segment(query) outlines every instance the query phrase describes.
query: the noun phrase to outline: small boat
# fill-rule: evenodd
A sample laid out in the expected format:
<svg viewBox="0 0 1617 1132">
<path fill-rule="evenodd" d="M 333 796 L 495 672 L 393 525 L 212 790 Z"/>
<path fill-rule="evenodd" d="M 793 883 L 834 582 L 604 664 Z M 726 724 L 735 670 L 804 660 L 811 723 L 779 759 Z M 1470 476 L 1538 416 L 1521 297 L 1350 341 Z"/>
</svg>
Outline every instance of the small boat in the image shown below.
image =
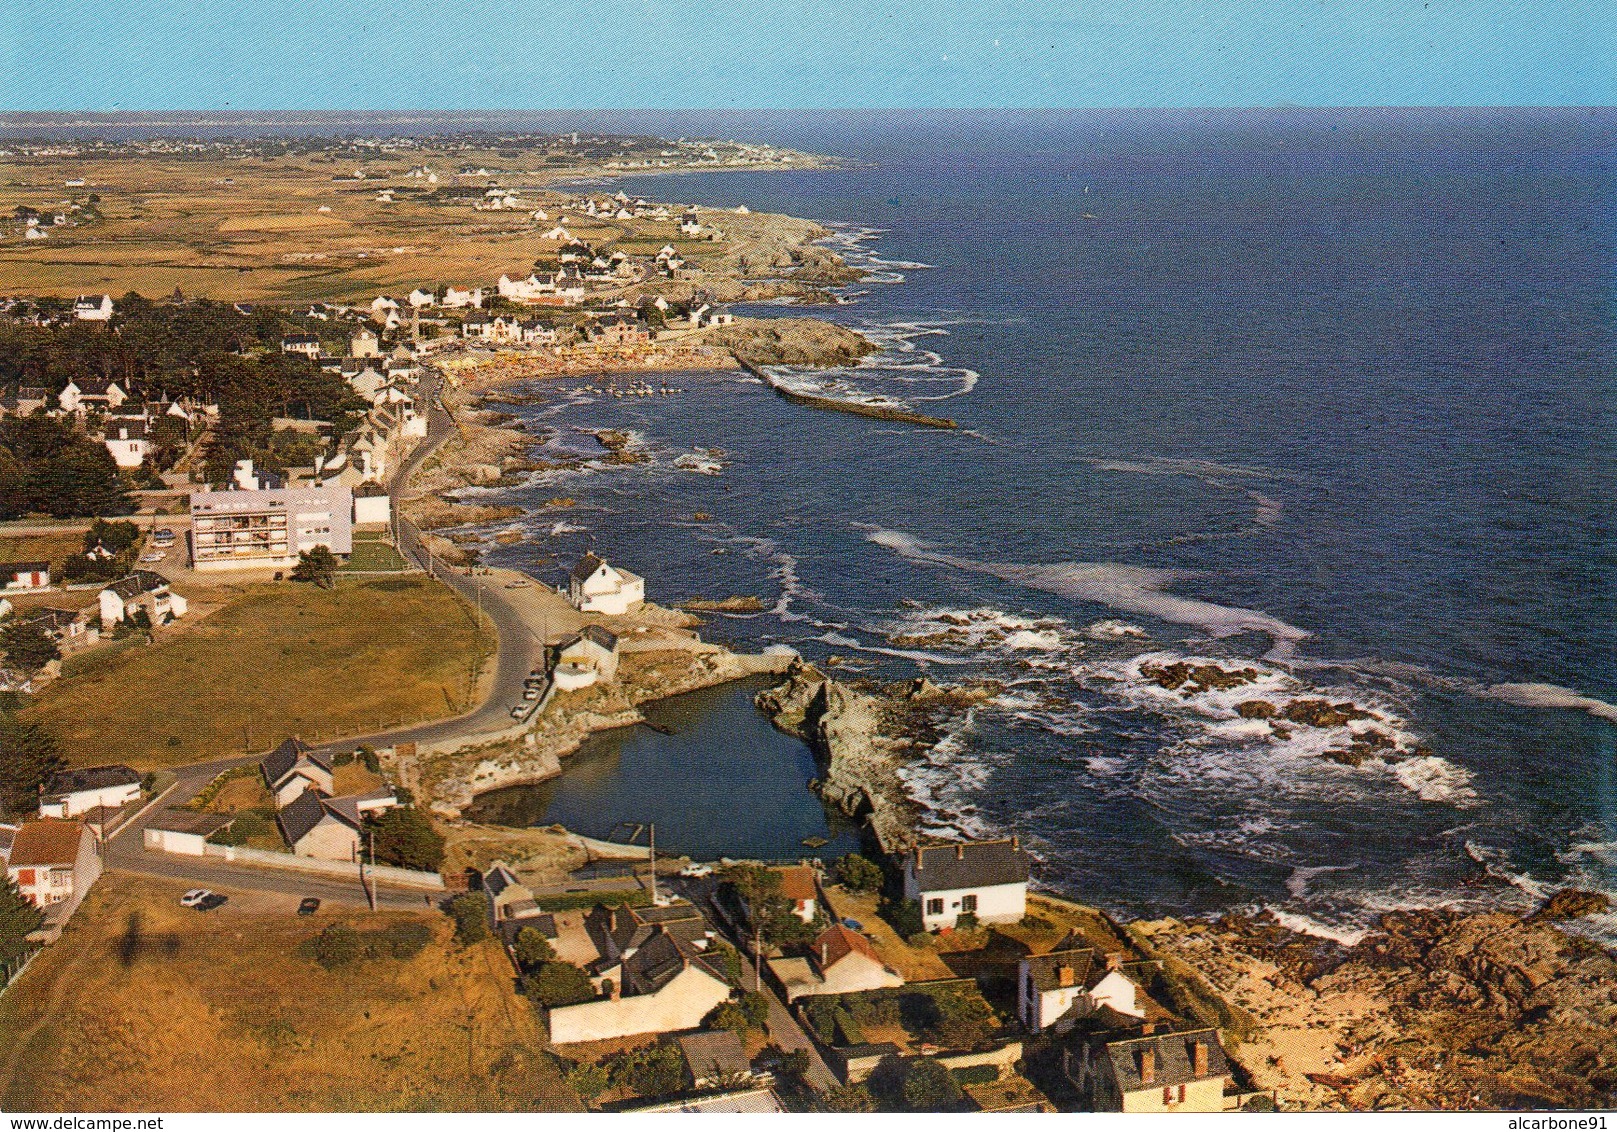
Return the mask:
<svg viewBox="0 0 1617 1132">
<path fill-rule="evenodd" d="M 818 849 L 823 847 L 829 843 L 828 839 L 815 835 L 801 838 L 800 845 L 812 849 Z"/>
</svg>

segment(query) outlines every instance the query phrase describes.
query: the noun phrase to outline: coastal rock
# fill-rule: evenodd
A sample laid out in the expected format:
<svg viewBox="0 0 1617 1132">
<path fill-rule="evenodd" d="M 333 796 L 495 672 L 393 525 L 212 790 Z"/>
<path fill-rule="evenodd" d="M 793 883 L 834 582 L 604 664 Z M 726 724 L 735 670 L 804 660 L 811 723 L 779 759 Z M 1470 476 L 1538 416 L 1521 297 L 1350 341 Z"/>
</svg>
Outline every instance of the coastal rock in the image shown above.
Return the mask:
<svg viewBox="0 0 1617 1132">
<path fill-rule="evenodd" d="M 681 603 L 680 608 L 695 612 L 754 613 L 766 608 L 760 599 L 751 595 L 732 595 L 721 599 L 693 598 Z"/>
<path fill-rule="evenodd" d="M 1283 711 L 1284 717 L 1291 722 L 1319 728 L 1339 727 L 1353 721 L 1368 719 L 1379 719 L 1380 717 L 1350 702 L 1332 703 L 1323 699 L 1299 699 L 1288 703 Z"/>
<path fill-rule="evenodd" d="M 1227 670 L 1216 664 L 1192 664 L 1182 661 L 1163 665 L 1141 664 L 1140 674 L 1167 690 L 1185 689 L 1196 693 L 1214 690 L 1224 690 L 1257 681 L 1259 673 L 1253 668 Z"/>
<path fill-rule="evenodd" d="M 1276 707 L 1267 701 L 1259 700 L 1249 700 L 1238 704 L 1236 709 L 1241 718 L 1248 719 L 1272 719 L 1277 713 Z"/>
<path fill-rule="evenodd" d="M 1531 919 L 1541 921 L 1567 921 L 1607 912 L 1612 908 L 1612 901 L 1605 894 L 1576 889 L 1564 889 L 1555 893 L 1531 915 Z"/>
<path fill-rule="evenodd" d="M 852 364 L 877 350 L 876 346 L 857 332 L 834 324 L 803 318 L 742 319 L 711 333 L 706 340 L 712 344 L 727 347 L 739 361 L 752 366 L 788 365 L 821 367 Z"/>
</svg>

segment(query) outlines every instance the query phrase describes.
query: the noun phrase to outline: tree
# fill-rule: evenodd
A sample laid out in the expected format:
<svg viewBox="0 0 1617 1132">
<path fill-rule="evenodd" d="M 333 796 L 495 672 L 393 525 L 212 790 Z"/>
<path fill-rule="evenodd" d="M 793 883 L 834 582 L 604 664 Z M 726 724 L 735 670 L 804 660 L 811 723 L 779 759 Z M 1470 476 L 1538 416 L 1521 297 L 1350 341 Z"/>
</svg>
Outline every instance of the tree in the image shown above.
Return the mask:
<svg viewBox="0 0 1617 1132">
<path fill-rule="evenodd" d="M 716 1006 L 703 1020 L 704 1028 L 716 1030 L 729 1030 L 738 1034 L 744 1034 L 749 1027 L 748 1018 L 737 1002 L 725 1001 Z"/>
<path fill-rule="evenodd" d="M 543 934 L 533 927 L 524 927 L 517 934 L 514 944 L 515 957 L 520 967 L 525 973 L 535 970 L 545 963 L 555 958 L 555 950 Z"/>
<path fill-rule="evenodd" d="M 551 961 L 543 964 L 535 974 L 528 977 L 525 982 L 525 991 L 529 997 L 547 1007 L 560 1007 L 591 1001 L 597 996 L 586 972 L 573 964 L 561 961 Z"/>
<path fill-rule="evenodd" d="M 854 892 L 867 892 L 879 889 L 884 881 L 884 875 L 879 866 L 860 854 L 850 853 L 839 860 L 835 867 L 838 880 L 847 889 Z"/>
<path fill-rule="evenodd" d="M 0 647 L 11 665 L 29 672 L 36 671 L 49 662 L 60 658 L 61 654 L 59 647 L 40 621 L 13 619 L 0 632 Z"/>
<path fill-rule="evenodd" d="M 861 1084 L 852 1084 L 838 1087 L 823 1096 L 823 1104 L 826 1111 L 836 1113 L 870 1113 L 875 1111 L 875 1101 L 869 1090 Z"/>
<path fill-rule="evenodd" d="M 962 1106 L 963 1092 L 946 1067 L 934 1058 L 915 1058 L 907 1064 L 902 1087 L 902 1099 L 906 1109 L 916 1112 L 946 1112 L 959 1111 Z"/>
<path fill-rule="evenodd" d="M 457 940 L 464 945 L 470 945 L 489 938 L 488 907 L 487 902 L 481 894 L 468 892 L 456 897 L 448 903 L 447 910 L 456 923 L 455 933 Z"/>
<path fill-rule="evenodd" d="M 610 1083 L 609 1073 L 605 1065 L 581 1063 L 573 1066 L 566 1071 L 566 1080 L 570 1087 L 584 1100 L 592 1100 L 606 1089 Z"/>
<path fill-rule="evenodd" d="M 426 814 L 410 806 L 388 808 L 370 817 L 366 823 L 373 836 L 375 860 L 397 866 L 422 871 L 436 871 L 443 862 L 445 841 Z"/>
<path fill-rule="evenodd" d="M 295 581 L 309 582 L 326 589 L 334 588 L 337 560 L 329 548 L 321 545 L 300 553 L 298 562 L 291 572 L 291 579 Z"/>
<path fill-rule="evenodd" d="M 747 1023 L 754 1028 L 763 1029 L 766 1025 L 769 1014 L 769 999 L 764 994 L 755 991 L 744 993 L 739 1001 L 739 1007 Z"/>
<path fill-rule="evenodd" d="M 879 913 L 894 929 L 901 937 L 906 938 L 924 931 L 924 923 L 919 903 L 912 900 L 901 900 L 885 899 L 880 904 Z"/>
<path fill-rule="evenodd" d="M 0 711 L 0 805 L 8 814 L 19 815 L 37 807 L 37 790 L 65 765 L 52 735 L 37 723 L 24 723 L 9 711 Z"/>
<path fill-rule="evenodd" d="M 43 913 L 22 896 L 15 884 L 8 877 L 0 876 L 0 967 L 11 963 L 21 956 L 27 948 L 27 935 L 37 929 L 43 921 Z"/>
<path fill-rule="evenodd" d="M 783 894 L 781 875 L 775 870 L 752 864 L 738 864 L 730 867 L 724 873 L 725 879 L 746 902 L 751 921 L 760 931 L 764 939 L 772 944 L 787 945 L 808 943 L 818 931 L 816 924 L 806 923 L 795 914 L 791 901 Z"/>
</svg>

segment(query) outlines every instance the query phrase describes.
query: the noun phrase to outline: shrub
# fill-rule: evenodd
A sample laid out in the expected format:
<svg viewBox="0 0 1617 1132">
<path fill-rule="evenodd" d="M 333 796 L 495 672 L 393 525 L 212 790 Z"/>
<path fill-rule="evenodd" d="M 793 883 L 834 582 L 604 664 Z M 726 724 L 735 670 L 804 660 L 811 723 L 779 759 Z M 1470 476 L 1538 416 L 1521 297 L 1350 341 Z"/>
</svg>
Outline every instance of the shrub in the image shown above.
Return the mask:
<svg viewBox="0 0 1617 1132">
<path fill-rule="evenodd" d="M 879 913 L 893 928 L 897 934 L 907 939 L 911 936 L 925 932 L 920 905 L 917 901 L 898 899 L 884 899 L 878 909 Z"/>
<path fill-rule="evenodd" d="M 719 1004 L 704 1018 L 702 1023 L 705 1028 L 717 1030 L 729 1030 L 743 1035 L 749 1026 L 748 1018 L 739 1005 L 733 1001 L 727 1001 Z"/>
<path fill-rule="evenodd" d="M 739 1007 L 749 1025 L 755 1028 L 763 1029 L 766 1025 L 769 1012 L 769 999 L 760 992 L 745 992 L 739 1001 Z"/>
<path fill-rule="evenodd" d="M 577 1064 L 566 1071 L 567 1084 L 583 1099 L 592 1100 L 606 1089 L 610 1083 L 608 1071 L 605 1066 L 597 1064 Z"/>
<path fill-rule="evenodd" d="M 514 942 L 514 950 L 517 963 L 525 973 L 538 968 L 544 963 L 555 958 L 555 951 L 543 934 L 533 927 L 524 927 L 518 933 Z"/>
<path fill-rule="evenodd" d="M 585 972 L 573 964 L 560 961 L 551 961 L 541 965 L 536 973 L 525 980 L 525 992 L 529 997 L 547 1007 L 567 1006 L 590 1001 L 596 997 L 594 988 Z"/>
<path fill-rule="evenodd" d="M 981 924 L 975 912 L 961 912 L 957 917 L 955 926 L 958 931 L 965 932 L 974 932 Z"/>
<path fill-rule="evenodd" d="M 354 753 L 349 750 L 342 750 L 335 753 L 330 760 L 334 768 L 340 768 L 354 763 Z"/>
<path fill-rule="evenodd" d="M 399 806 L 384 810 L 367 819 L 367 824 L 374 833 L 374 852 L 377 861 L 410 869 L 435 872 L 441 864 L 444 854 L 445 840 L 425 813 L 409 806 Z"/>
<path fill-rule="evenodd" d="M 870 1113 L 875 1111 L 875 1101 L 869 1090 L 860 1084 L 852 1084 L 837 1087 L 823 1096 L 823 1104 L 826 1111 L 836 1113 Z"/>
<path fill-rule="evenodd" d="M 721 939 L 713 939 L 703 953 L 705 958 L 717 964 L 732 984 L 740 985 L 743 977 L 743 965 L 741 956 L 732 945 Z M 547 902 L 546 907 L 551 907 Z"/>
<path fill-rule="evenodd" d="M 313 943 L 314 958 L 323 967 L 330 970 L 356 961 L 362 954 L 361 940 L 358 931 L 346 925 L 333 924 L 320 933 Z"/>
<path fill-rule="evenodd" d="M 447 906 L 448 913 L 456 923 L 455 933 L 457 941 L 464 945 L 476 943 L 488 938 L 490 933 L 486 900 L 479 894 L 469 892 L 456 897 Z"/>
<path fill-rule="evenodd" d="M 419 922 L 405 922 L 392 924 L 372 934 L 367 952 L 371 957 L 380 958 L 411 959 L 420 954 L 432 940 L 433 933 L 427 924 Z"/>
<path fill-rule="evenodd" d="M 962 1086 L 993 1083 L 999 1079 L 999 1072 L 997 1067 L 993 1065 L 973 1065 L 955 1069 L 950 1071 L 957 1083 Z"/>
<path fill-rule="evenodd" d="M 1051 920 L 1039 915 L 1028 913 L 1022 917 L 1020 924 L 1022 928 L 1030 930 L 1048 930 L 1055 926 Z"/>
<path fill-rule="evenodd" d="M 666 1043 L 612 1054 L 606 1061 L 610 1081 L 614 1085 L 627 1088 L 642 1097 L 657 1097 L 680 1091 L 684 1087 L 685 1067 L 683 1057 L 677 1045 Z"/>
<path fill-rule="evenodd" d="M 905 1109 L 916 1112 L 946 1112 L 959 1111 L 962 1106 L 963 1092 L 947 1069 L 938 1061 L 925 1057 L 912 1060 L 907 1066 L 902 1085 L 902 1099 Z"/>
<path fill-rule="evenodd" d="M 839 860 L 835 867 L 837 877 L 840 883 L 850 891 L 859 892 L 873 891 L 881 887 L 884 880 L 884 875 L 880 867 L 863 856 L 855 853 L 850 853 Z"/>
</svg>

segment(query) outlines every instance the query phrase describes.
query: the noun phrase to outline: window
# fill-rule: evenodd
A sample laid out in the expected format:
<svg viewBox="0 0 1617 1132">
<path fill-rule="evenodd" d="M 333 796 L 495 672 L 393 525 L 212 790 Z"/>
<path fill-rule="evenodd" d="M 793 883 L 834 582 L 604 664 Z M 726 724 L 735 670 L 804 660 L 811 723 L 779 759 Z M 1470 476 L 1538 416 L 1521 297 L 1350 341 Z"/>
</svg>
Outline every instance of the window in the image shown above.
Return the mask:
<svg viewBox="0 0 1617 1132">
<path fill-rule="evenodd" d="M 978 899 L 976 894 L 969 894 L 962 897 L 961 904 L 961 908 L 962 912 L 975 914 L 978 906 Z"/>
<path fill-rule="evenodd" d="M 926 915 L 939 915 L 943 914 L 944 908 L 944 903 L 942 898 L 929 898 L 926 902 Z"/>
</svg>

